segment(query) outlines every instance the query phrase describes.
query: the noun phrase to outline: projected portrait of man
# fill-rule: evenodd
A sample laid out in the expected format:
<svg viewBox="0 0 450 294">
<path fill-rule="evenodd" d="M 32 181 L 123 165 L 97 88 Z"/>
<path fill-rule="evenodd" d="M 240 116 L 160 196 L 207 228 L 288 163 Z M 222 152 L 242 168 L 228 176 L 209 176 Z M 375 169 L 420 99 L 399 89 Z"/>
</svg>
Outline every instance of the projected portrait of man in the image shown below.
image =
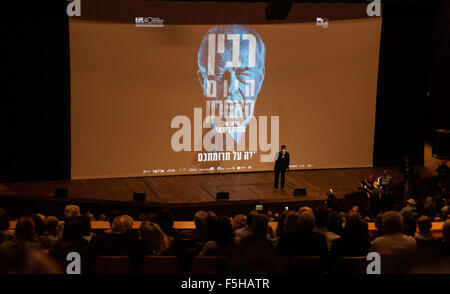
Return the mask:
<svg viewBox="0 0 450 294">
<path fill-rule="evenodd" d="M 198 53 L 198 78 L 204 94 L 210 107 L 210 115 L 216 116 L 210 125 L 216 133 L 228 133 L 237 144 L 245 133 L 253 113 L 256 101 L 260 92 L 265 75 L 265 46 L 259 34 L 252 28 L 241 25 L 219 25 L 210 29 L 203 38 Z"/>
</svg>

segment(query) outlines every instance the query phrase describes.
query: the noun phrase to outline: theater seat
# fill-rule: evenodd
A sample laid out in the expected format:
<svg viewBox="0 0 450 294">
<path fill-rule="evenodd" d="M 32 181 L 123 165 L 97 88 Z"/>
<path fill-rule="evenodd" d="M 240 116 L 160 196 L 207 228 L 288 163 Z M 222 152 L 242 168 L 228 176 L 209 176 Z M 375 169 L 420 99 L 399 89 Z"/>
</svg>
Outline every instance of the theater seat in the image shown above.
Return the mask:
<svg viewBox="0 0 450 294">
<path fill-rule="evenodd" d="M 340 257 L 332 264 L 330 269 L 330 273 L 337 274 L 366 274 L 366 269 L 369 262 L 367 261 L 365 256 L 360 256 L 362 257 Z"/>
<path fill-rule="evenodd" d="M 141 274 L 176 274 L 182 272 L 178 260 L 177 256 L 153 256 L 149 255 L 145 257 L 142 269 L 141 270 Z"/>
<path fill-rule="evenodd" d="M 94 274 L 132 274 L 132 270 L 130 264 L 128 256 L 98 256 L 94 262 L 93 271 Z"/>
<path fill-rule="evenodd" d="M 191 267 L 190 273 L 193 274 L 214 274 L 221 273 L 224 271 L 226 264 L 226 258 L 223 256 L 198 256 L 196 257 L 195 257 Z"/>
<path fill-rule="evenodd" d="M 288 262 L 288 267 L 289 265 L 288 271 L 289 273 L 298 274 L 321 274 L 324 272 L 323 269 L 322 261 L 320 256 L 290 256 Z"/>
</svg>

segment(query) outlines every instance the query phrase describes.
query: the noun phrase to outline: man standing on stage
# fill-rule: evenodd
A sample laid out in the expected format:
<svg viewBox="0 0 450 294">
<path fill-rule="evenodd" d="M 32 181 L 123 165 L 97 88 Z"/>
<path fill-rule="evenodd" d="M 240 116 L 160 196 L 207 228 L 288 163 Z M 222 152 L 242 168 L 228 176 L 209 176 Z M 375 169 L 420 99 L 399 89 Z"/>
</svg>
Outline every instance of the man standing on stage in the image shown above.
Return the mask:
<svg viewBox="0 0 450 294">
<path fill-rule="evenodd" d="M 290 157 L 285 145 L 281 145 L 281 150 L 277 155 L 275 159 L 275 165 L 274 170 L 275 176 L 274 187 L 274 191 L 278 191 L 279 175 L 281 172 L 281 188 L 284 192 L 285 190 L 285 171 L 289 169 Z"/>
</svg>

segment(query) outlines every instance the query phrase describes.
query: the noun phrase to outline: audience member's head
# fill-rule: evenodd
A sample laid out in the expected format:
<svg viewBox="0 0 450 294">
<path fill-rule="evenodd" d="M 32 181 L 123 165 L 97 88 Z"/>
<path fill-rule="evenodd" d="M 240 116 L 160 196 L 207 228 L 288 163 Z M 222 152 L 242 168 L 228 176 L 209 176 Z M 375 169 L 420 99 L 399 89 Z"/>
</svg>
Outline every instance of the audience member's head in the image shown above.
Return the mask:
<svg viewBox="0 0 450 294">
<path fill-rule="evenodd" d="M 443 240 L 446 242 L 450 242 L 450 219 L 447 219 L 444 223 L 443 228 L 443 232 L 442 230 L 443 236 Z"/>
<path fill-rule="evenodd" d="M 224 216 L 220 216 L 217 221 L 215 232 L 214 239 L 219 247 L 232 246 L 234 243 L 234 234 L 229 218 Z"/>
<path fill-rule="evenodd" d="M 31 217 L 25 216 L 18 218 L 16 225 L 14 241 L 22 241 L 37 242 L 37 236 L 35 233 L 35 226 L 34 222 Z"/>
<path fill-rule="evenodd" d="M 252 223 L 254 216 L 258 215 L 259 214 L 256 210 L 252 210 L 247 214 L 246 223 L 247 221 L 247 225 L 250 229 L 252 227 Z"/>
<path fill-rule="evenodd" d="M 288 233 L 292 233 L 297 231 L 299 228 L 298 219 L 299 221 L 300 212 L 294 211 L 290 211 L 286 213 L 284 224 L 284 232 Z"/>
<path fill-rule="evenodd" d="M 80 212 L 80 207 L 76 205 L 67 205 L 65 208 L 64 213 L 64 217 L 67 218 L 73 217 L 77 217 L 81 215 Z"/>
<path fill-rule="evenodd" d="M 159 223 L 159 215 L 153 212 L 152 212 L 145 214 L 143 220 L 144 221 L 155 223 Z"/>
<path fill-rule="evenodd" d="M 414 207 L 416 206 L 416 202 L 415 199 L 410 198 L 410 200 L 409 198 L 406 202 L 407 206 Z"/>
<path fill-rule="evenodd" d="M 197 231 L 204 232 L 206 231 L 205 226 L 205 222 L 207 214 L 207 212 L 203 210 L 198 210 L 194 215 L 194 220 L 195 228 Z"/>
<path fill-rule="evenodd" d="M 404 218 L 404 234 L 409 236 L 413 236 L 415 235 L 417 226 L 416 219 L 412 214 L 407 214 Z"/>
<path fill-rule="evenodd" d="M 127 215 L 123 215 L 115 218 L 113 222 L 112 227 L 111 229 L 113 234 L 120 235 L 122 235 L 127 234 L 131 232 L 133 223 L 133 219 L 129 216 Z"/>
<path fill-rule="evenodd" d="M 322 207 L 319 208 L 315 210 L 316 226 L 320 228 L 327 228 L 328 224 L 328 216 L 329 212 L 327 208 L 322 206 Z"/>
<path fill-rule="evenodd" d="M 93 213 L 92 213 L 88 211 L 82 215 L 91 221 L 95 221 L 95 217 L 94 217 Z"/>
<path fill-rule="evenodd" d="M 51 235 L 55 236 L 57 235 L 58 223 L 58 219 L 54 216 L 47 216 L 44 221 L 44 231 Z"/>
<path fill-rule="evenodd" d="M 110 212 L 109 217 L 109 221 L 112 226 L 112 224 L 115 218 L 120 216 L 122 215 L 120 211 L 121 210 L 116 209 L 114 209 Z"/>
<path fill-rule="evenodd" d="M 0 231 L 5 231 L 9 229 L 10 228 L 9 217 L 5 209 L 1 208 L 0 209 Z"/>
<path fill-rule="evenodd" d="M 81 218 L 83 225 L 83 235 L 86 236 L 90 236 L 91 234 L 91 218 L 88 216 L 86 215 L 82 217 Z"/>
<path fill-rule="evenodd" d="M 43 215 L 37 214 L 33 214 L 30 216 L 33 220 L 35 225 L 35 234 L 39 236 L 43 234 L 44 232 L 44 221 L 45 217 Z"/>
<path fill-rule="evenodd" d="M 62 235 L 62 241 L 65 243 L 77 242 L 83 238 L 84 228 L 83 222 L 83 218 L 80 216 L 76 217 L 67 218 L 64 224 Z"/>
<path fill-rule="evenodd" d="M 395 211 L 389 211 L 385 213 L 384 213 L 382 217 L 382 222 L 383 230 L 385 234 L 391 234 L 402 233 L 403 231 L 403 218 L 401 214 L 399 212 Z"/>
<path fill-rule="evenodd" d="M 374 223 L 378 233 L 378 235 L 382 235 L 383 233 L 382 219 L 383 213 L 379 213 L 375 218 Z"/>
<path fill-rule="evenodd" d="M 170 243 L 168 238 L 158 224 L 151 222 L 143 221 L 138 232 L 139 238 L 143 244 L 145 249 L 150 252 L 154 255 L 160 255 L 164 253 L 169 247 Z"/>
<path fill-rule="evenodd" d="M 266 235 L 268 231 L 268 224 L 269 220 L 267 216 L 262 214 L 256 214 L 258 215 L 254 215 L 252 223 L 252 227 L 251 227 L 253 234 L 264 236 L 266 236 Z"/>
<path fill-rule="evenodd" d="M 347 218 L 346 224 L 345 226 L 343 235 L 346 237 L 357 239 L 363 238 L 367 237 L 368 239 L 367 223 L 363 222 L 359 214 L 355 213 L 350 213 Z"/>
<path fill-rule="evenodd" d="M 424 204 L 423 209 L 424 213 L 429 216 L 432 217 L 434 213 L 433 214 L 434 210 L 435 206 L 434 207 L 434 202 L 426 201 Z"/>
<path fill-rule="evenodd" d="M 174 221 L 174 217 L 171 211 L 167 208 L 164 208 L 160 211 L 159 216 L 159 223 L 161 228 L 165 231 L 165 229 L 173 228 Z"/>
<path fill-rule="evenodd" d="M 298 217 L 298 222 L 299 230 L 304 231 L 312 231 L 315 226 L 315 217 L 313 212 L 308 210 L 306 211 L 300 212 L 299 219 Z"/>
<path fill-rule="evenodd" d="M 310 211 L 311 212 L 313 211 L 311 207 L 305 206 L 299 208 L 299 212 L 302 213 L 306 211 Z"/>
<path fill-rule="evenodd" d="M 98 221 L 106 221 L 106 215 L 102 213 L 102 215 L 101 213 L 98 217 Z"/>
<path fill-rule="evenodd" d="M 417 221 L 417 226 L 420 232 L 424 234 L 429 234 L 431 230 L 432 224 L 432 220 L 427 215 L 423 215 L 419 217 Z"/>
<path fill-rule="evenodd" d="M 214 235 L 215 228 L 218 218 L 218 217 L 214 212 L 210 211 L 208 211 L 206 216 L 205 219 L 205 226 L 206 232 L 210 238 L 211 237 Z"/>
<path fill-rule="evenodd" d="M 232 226 L 233 230 L 236 230 L 245 227 L 247 223 L 247 219 L 246 215 L 242 214 L 237 214 L 233 219 Z"/>
<path fill-rule="evenodd" d="M 328 219 L 329 217 L 328 226 L 328 230 L 338 235 L 342 235 L 343 227 L 343 219 L 339 214 L 339 213 L 333 211 L 329 213 Z"/>
</svg>

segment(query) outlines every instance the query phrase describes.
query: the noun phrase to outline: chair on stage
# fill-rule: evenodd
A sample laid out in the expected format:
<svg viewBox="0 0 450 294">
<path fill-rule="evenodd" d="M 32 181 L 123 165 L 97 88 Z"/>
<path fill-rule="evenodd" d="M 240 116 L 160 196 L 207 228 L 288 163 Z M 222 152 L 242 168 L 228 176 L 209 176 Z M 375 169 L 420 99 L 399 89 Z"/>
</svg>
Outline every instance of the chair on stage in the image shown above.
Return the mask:
<svg viewBox="0 0 450 294">
<path fill-rule="evenodd" d="M 128 256 L 98 256 L 95 260 L 93 268 L 93 273 L 96 274 L 132 274 L 132 270 Z"/>
<path fill-rule="evenodd" d="M 369 262 L 367 261 L 365 256 L 354 257 L 344 256 L 345 257 L 340 257 L 332 264 L 330 269 L 330 273 L 335 274 L 366 274 L 366 268 Z"/>
<path fill-rule="evenodd" d="M 196 257 L 195 257 L 191 267 L 190 273 L 193 274 L 215 274 L 224 272 L 224 270 L 226 266 L 226 258 L 223 256 L 198 256 Z"/>
<path fill-rule="evenodd" d="M 142 274 L 177 274 L 182 272 L 177 256 L 153 256 L 149 255 L 145 257 L 144 262 L 142 268 L 140 272 Z"/>
<path fill-rule="evenodd" d="M 290 256 L 288 260 L 288 269 L 289 273 L 298 274 L 320 274 L 324 273 L 322 260 L 320 256 Z"/>
</svg>

